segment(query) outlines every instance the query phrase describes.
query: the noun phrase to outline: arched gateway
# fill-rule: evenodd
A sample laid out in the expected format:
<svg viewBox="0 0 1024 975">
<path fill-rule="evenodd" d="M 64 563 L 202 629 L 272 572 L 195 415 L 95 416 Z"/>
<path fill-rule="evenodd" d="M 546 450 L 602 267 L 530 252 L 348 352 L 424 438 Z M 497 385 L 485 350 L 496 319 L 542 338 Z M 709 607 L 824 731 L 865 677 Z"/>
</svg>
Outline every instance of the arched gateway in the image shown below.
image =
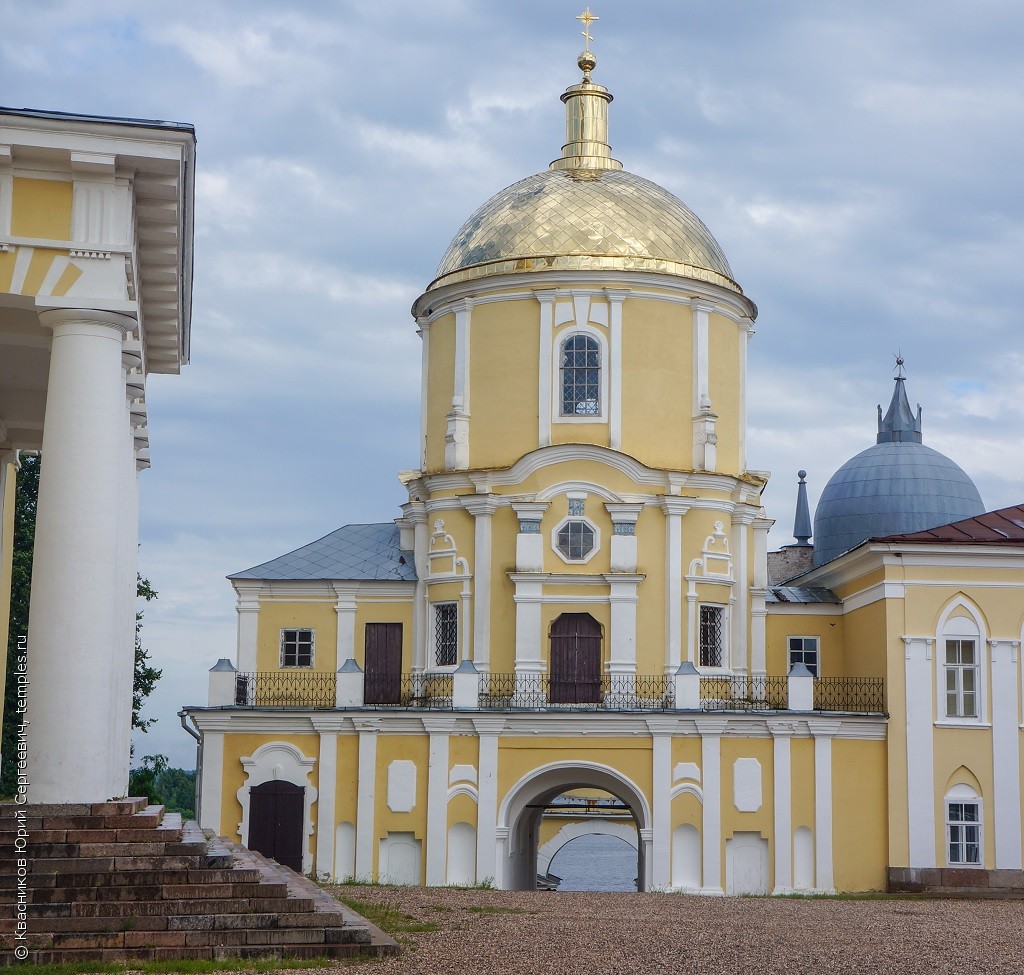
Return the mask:
<svg viewBox="0 0 1024 975">
<path fill-rule="evenodd" d="M 560 762 L 539 767 L 521 778 L 511 789 L 499 807 L 497 837 L 498 841 L 496 886 L 502 889 L 526 890 L 534 888 L 538 871 L 538 839 L 540 822 L 546 805 L 564 792 L 582 788 L 599 789 L 610 793 L 627 806 L 636 826 L 639 838 L 638 857 L 638 891 L 647 890 L 650 884 L 651 814 L 649 804 L 639 787 L 622 773 L 608 766 L 590 762 Z"/>
</svg>

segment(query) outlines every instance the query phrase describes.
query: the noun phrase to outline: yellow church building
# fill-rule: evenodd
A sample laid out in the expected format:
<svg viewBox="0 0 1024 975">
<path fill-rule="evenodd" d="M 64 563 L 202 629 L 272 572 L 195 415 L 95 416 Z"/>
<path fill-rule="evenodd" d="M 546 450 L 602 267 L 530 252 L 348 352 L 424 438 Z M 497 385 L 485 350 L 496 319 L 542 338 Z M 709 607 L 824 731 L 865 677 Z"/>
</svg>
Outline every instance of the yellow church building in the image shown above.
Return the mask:
<svg viewBox="0 0 1024 975">
<path fill-rule="evenodd" d="M 596 62 L 588 50 L 580 58 L 583 80 L 565 90 L 566 143 L 549 168 L 501 190 L 465 221 L 412 310 L 422 343 L 421 446 L 416 469 L 398 474 L 409 498 L 392 522 L 346 526 L 293 552 L 229 577 L 238 597 L 238 654 L 212 668 L 208 704 L 185 709 L 201 737 L 200 823 L 317 876 L 432 885 L 490 883 L 500 888 L 532 889 L 563 844 L 590 831 L 619 836 L 637 848 L 637 887 L 711 894 L 859 891 L 898 886 L 1021 885 L 1021 635 L 1024 618 L 1024 510 L 987 514 L 966 473 L 924 444 L 900 375 L 874 444 L 837 473 L 822 496 L 813 532 L 802 488 L 794 546 L 768 553 L 769 520 L 761 501 L 768 474 L 746 466 L 747 349 L 757 312 L 709 230 L 679 199 L 615 161 L 608 143 L 609 90 L 590 79 Z"/>
</svg>

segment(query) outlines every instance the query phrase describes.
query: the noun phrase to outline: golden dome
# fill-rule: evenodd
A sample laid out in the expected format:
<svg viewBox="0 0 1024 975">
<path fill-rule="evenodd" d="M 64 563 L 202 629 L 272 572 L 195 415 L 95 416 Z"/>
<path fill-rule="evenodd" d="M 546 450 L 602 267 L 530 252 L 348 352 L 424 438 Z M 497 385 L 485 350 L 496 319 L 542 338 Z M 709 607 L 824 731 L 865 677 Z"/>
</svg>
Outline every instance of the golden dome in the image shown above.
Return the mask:
<svg viewBox="0 0 1024 975">
<path fill-rule="evenodd" d="M 705 281 L 742 294 L 723 251 L 703 222 L 681 201 L 659 185 L 629 172 L 612 168 L 587 169 L 555 168 L 531 176 L 502 190 L 481 206 L 462 226 L 443 257 L 430 288 L 494 275 L 547 270 L 634 270 L 659 272 Z"/>
</svg>

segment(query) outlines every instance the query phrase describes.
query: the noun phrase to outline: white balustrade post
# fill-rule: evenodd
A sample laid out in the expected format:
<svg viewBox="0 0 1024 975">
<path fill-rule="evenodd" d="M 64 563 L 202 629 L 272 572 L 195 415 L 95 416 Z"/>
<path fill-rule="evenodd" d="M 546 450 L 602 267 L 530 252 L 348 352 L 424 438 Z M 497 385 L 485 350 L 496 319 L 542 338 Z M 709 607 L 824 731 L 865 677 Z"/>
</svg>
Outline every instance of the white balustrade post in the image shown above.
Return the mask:
<svg viewBox="0 0 1024 975">
<path fill-rule="evenodd" d="M 236 684 L 238 672 L 232 663 L 226 658 L 220 658 L 214 666 L 209 670 L 208 707 L 231 706 L 236 703 Z"/>
</svg>

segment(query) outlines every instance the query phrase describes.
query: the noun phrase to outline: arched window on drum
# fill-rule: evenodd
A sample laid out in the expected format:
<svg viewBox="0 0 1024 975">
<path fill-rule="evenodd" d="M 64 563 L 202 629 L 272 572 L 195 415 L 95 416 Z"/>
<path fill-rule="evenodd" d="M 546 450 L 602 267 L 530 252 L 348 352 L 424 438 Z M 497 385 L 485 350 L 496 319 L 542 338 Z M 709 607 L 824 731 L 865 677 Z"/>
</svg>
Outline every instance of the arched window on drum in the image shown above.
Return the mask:
<svg viewBox="0 0 1024 975">
<path fill-rule="evenodd" d="M 602 414 L 601 397 L 601 349 L 597 340 L 587 334 L 576 333 L 567 337 L 561 345 L 560 362 L 561 394 L 561 408 L 561 416 L 598 417 Z"/>
</svg>

